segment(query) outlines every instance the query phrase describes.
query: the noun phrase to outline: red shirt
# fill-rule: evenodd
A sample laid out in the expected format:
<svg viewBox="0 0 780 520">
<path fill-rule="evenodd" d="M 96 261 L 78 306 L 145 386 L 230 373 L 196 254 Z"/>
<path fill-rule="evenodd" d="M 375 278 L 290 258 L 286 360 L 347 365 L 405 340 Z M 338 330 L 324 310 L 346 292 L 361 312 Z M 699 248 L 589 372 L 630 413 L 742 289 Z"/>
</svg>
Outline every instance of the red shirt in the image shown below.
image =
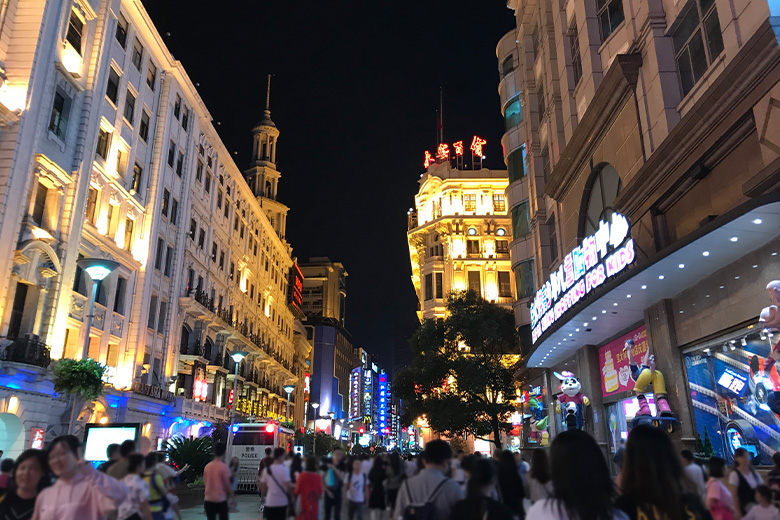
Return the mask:
<svg viewBox="0 0 780 520">
<path fill-rule="evenodd" d="M 299 520 L 317 520 L 319 509 L 319 500 L 323 493 L 324 487 L 322 478 L 318 473 L 308 472 L 303 472 L 298 475 L 294 490 L 295 496 L 300 495 L 303 512 L 300 516 L 296 517 Z"/>
<path fill-rule="evenodd" d="M 231 492 L 231 472 L 229 466 L 220 460 L 216 459 L 205 466 L 203 477 L 205 486 L 205 501 L 218 503 L 226 501 Z"/>
</svg>

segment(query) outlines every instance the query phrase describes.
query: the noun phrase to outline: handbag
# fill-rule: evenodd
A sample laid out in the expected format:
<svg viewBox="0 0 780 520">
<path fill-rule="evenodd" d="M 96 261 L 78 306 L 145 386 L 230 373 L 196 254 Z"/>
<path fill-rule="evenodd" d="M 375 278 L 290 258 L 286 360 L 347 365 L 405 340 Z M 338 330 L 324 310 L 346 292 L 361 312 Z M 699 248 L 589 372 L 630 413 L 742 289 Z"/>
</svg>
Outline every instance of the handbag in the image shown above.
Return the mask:
<svg viewBox="0 0 780 520">
<path fill-rule="evenodd" d="M 717 501 L 710 509 L 710 513 L 713 520 L 735 520 L 734 512 L 726 505 L 722 501 Z"/>
</svg>

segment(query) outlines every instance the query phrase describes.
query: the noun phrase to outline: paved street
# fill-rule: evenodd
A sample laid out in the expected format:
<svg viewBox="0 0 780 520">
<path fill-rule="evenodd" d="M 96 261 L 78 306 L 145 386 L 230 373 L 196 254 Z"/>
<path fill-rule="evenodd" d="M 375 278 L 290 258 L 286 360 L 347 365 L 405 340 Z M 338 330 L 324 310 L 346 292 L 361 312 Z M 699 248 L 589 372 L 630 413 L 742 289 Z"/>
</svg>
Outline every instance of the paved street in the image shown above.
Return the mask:
<svg viewBox="0 0 780 520">
<path fill-rule="evenodd" d="M 238 506 L 239 512 L 230 514 L 231 520 L 256 520 L 261 518 L 258 508 L 259 506 L 259 499 L 257 495 L 238 495 Z M 202 519 L 206 516 L 201 505 L 193 508 L 182 510 L 182 520 L 187 520 Z"/>
</svg>

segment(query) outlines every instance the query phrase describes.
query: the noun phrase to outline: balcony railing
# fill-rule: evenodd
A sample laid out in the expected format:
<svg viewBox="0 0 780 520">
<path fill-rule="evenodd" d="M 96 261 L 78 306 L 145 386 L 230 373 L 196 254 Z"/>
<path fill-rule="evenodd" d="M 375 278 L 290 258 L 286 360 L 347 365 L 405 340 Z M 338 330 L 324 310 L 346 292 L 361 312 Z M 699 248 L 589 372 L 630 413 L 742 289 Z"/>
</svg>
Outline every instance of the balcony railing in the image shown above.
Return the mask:
<svg viewBox="0 0 780 520">
<path fill-rule="evenodd" d="M 39 339 L 30 336 L 17 339 L 2 352 L 2 356 L 5 361 L 17 362 L 34 365 L 45 368 L 50 364 L 50 350 L 49 346 Z"/>
</svg>

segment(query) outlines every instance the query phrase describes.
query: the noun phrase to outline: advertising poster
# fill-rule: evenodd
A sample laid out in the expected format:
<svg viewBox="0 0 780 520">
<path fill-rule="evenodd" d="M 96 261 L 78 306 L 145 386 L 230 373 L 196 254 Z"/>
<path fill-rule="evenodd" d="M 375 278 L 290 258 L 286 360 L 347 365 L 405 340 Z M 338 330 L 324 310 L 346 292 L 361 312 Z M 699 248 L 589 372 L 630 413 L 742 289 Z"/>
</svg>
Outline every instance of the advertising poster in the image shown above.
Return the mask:
<svg viewBox="0 0 780 520">
<path fill-rule="evenodd" d="M 599 349 L 599 364 L 601 372 L 602 391 L 604 397 L 626 391 L 633 390 L 634 383 L 631 376 L 627 354 L 624 349 L 626 339 L 632 339 L 635 344 L 633 352 L 636 363 L 641 364 L 644 356 L 648 349 L 646 329 L 644 325 L 610 342 Z"/>
</svg>

